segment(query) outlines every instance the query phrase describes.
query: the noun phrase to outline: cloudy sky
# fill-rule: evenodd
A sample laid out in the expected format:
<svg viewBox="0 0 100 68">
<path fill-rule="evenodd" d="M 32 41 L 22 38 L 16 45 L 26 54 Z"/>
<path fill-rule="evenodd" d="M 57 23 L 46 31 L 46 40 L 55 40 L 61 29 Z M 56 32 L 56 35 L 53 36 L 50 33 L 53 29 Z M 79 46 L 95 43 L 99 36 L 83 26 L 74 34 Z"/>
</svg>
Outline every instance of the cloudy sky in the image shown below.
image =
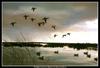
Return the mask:
<svg viewBox="0 0 100 68">
<path fill-rule="evenodd" d="M 56 3 L 56 2 L 21 2 L 3 2 L 2 5 L 3 5 L 2 8 L 3 13 L 2 14 L 3 19 L 2 26 L 3 26 L 2 33 L 2 41 L 11 42 L 54 42 L 77 43 L 94 43 L 98 43 L 98 8 L 98 3 L 96 2 L 61 2 Z M 42 18 L 44 17 L 48 17 L 47 23 L 43 26 L 39 27 L 37 23 L 42 22 L 43 22 Z M 62 38 L 62 34 L 72 33 L 70 35 L 66 35 L 66 37 Z M 25 20 L 23 16 L 26 15 L 24 14 L 29 15 L 29 16 L 27 20 Z M 12 22 L 16 22 L 15 26 L 13 27 L 9 24 Z M 36 9 L 34 12 L 30 9 L 33 7 L 37 8 Z M 56 29 L 51 28 L 52 25 L 56 25 Z M 35 19 L 32 23 L 31 18 L 35 18 Z M 54 34 L 58 34 L 57 35 L 54 39 Z"/>
</svg>

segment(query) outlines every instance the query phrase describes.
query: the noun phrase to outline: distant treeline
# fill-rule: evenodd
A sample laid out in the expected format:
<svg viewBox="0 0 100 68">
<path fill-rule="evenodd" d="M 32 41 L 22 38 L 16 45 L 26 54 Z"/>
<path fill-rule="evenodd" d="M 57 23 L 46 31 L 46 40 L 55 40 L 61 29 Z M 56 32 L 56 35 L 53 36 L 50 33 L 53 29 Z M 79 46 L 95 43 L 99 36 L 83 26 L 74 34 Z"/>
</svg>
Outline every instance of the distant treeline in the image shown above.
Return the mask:
<svg viewBox="0 0 100 68">
<path fill-rule="evenodd" d="M 40 42 L 3 42 L 2 45 L 5 46 L 9 47 L 10 46 L 15 46 L 26 47 L 24 46 L 31 47 L 61 47 L 68 46 L 68 47 L 80 50 L 81 49 L 90 49 L 97 50 L 97 44 L 93 43 L 46 43 L 44 44 L 48 44 L 43 46 Z"/>
<path fill-rule="evenodd" d="M 97 44 L 93 43 L 48 43 L 48 45 L 43 47 L 62 47 L 67 46 L 71 48 L 78 49 L 76 50 L 85 49 L 90 49 L 97 50 Z"/>
<path fill-rule="evenodd" d="M 19 47 L 29 46 L 31 47 L 40 46 L 38 47 L 43 46 L 38 43 L 33 43 L 29 42 L 31 43 L 25 42 L 3 42 L 3 44 L 1 45 L 9 47 L 10 46 L 21 46 Z"/>
</svg>

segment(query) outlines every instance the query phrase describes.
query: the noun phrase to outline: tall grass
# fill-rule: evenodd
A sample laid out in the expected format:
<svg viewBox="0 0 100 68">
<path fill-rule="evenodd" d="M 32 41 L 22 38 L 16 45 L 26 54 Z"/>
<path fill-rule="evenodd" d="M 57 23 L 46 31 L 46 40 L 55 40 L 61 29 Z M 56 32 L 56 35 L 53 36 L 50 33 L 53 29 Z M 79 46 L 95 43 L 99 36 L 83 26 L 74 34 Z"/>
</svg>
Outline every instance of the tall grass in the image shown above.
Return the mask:
<svg viewBox="0 0 100 68">
<path fill-rule="evenodd" d="M 10 65 L 22 65 L 22 64 L 29 64 L 29 63 L 31 64 L 33 60 L 31 53 L 28 47 L 24 47 L 25 49 L 23 50 L 23 47 L 25 44 L 21 44 L 22 47 L 18 47 L 18 46 L 16 46 L 16 44 L 19 41 L 19 42 L 25 42 L 26 40 L 25 36 L 23 34 L 22 32 L 19 32 L 19 36 L 18 35 L 16 35 L 16 40 L 17 42 L 14 42 L 13 46 L 12 44 L 10 44 L 10 42 L 7 43 L 7 44 L 5 44 L 7 42 L 6 40 L 3 42 L 3 45 L 4 47 L 3 47 L 3 65 L 9 65 L 10 64 Z M 9 46 L 9 47 L 5 47 L 5 46 Z M 30 61 L 29 59 L 31 59 Z M 26 58 L 29 57 L 29 58 Z M 4 43 L 4 42 L 6 42 Z M 20 44 L 20 43 L 18 45 Z M 9 51 L 7 52 L 7 51 Z M 29 62 L 28 61 L 29 60 Z M 9 55 L 10 54 L 10 55 Z M 26 62 L 26 63 L 25 63 Z M 31 62 L 31 63 L 30 63 Z"/>
</svg>

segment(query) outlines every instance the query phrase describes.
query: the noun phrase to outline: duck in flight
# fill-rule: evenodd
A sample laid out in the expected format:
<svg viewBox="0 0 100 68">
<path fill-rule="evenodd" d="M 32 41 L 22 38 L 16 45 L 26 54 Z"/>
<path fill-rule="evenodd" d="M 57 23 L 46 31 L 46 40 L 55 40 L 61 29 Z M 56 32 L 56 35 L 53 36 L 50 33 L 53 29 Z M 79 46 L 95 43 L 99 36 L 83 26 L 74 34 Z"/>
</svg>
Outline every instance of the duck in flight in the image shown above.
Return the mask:
<svg viewBox="0 0 100 68">
<path fill-rule="evenodd" d="M 70 35 L 70 33 L 67 33 L 67 35 Z"/>
<path fill-rule="evenodd" d="M 31 18 L 32 23 L 35 19 L 33 18 Z"/>
<path fill-rule="evenodd" d="M 61 36 L 64 37 L 67 35 L 65 34 L 63 35 Z"/>
<path fill-rule="evenodd" d="M 36 8 L 33 7 L 31 8 L 33 12 L 34 12 Z"/>
<path fill-rule="evenodd" d="M 44 22 L 40 22 L 39 21 L 38 26 L 44 25 L 46 23 Z"/>
<path fill-rule="evenodd" d="M 54 38 L 58 35 L 54 34 Z"/>
<path fill-rule="evenodd" d="M 55 31 L 56 27 L 55 25 L 54 25 L 51 26 Z"/>
<path fill-rule="evenodd" d="M 42 22 L 38 22 L 40 23 L 37 23 L 39 27 L 41 26 Z"/>
<path fill-rule="evenodd" d="M 46 23 L 47 23 L 47 19 L 49 18 L 45 17 L 41 20 L 44 20 L 45 22 Z"/>
<path fill-rule="evenodd" d="M 46 23 L 44 22 L 39 22 L 43 25 Z"/>
<path fill-rule="evenodd" d="M 16 22 L 12 22 L 10 23 L 14 28 L 14 26 Z"/>
<path fill-rule="evenodd" d="M 25 20 L 28 18 L 26 17 L 30 17 L 28 15 L 24 15 Z"/>
<path fill-rule="evenodd" d="M 94 58 L 95 61 L 99 60 L 97 59 L 99 58 Z"/>
</svg>

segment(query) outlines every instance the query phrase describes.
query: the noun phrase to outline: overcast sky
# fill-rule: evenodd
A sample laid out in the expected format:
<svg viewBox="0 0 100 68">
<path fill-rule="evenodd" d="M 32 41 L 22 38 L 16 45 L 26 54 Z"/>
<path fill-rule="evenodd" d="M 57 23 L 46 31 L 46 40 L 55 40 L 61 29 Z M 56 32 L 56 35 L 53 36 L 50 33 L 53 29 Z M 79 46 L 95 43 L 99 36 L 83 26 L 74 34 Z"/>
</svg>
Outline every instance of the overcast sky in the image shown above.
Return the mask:
<svg viewBox="0 0 100 68">
<path fill-rule="evenodd" d="M 3 32 L 2 37 L 3 41 L 12 42 L 46 42 L 69 42 L 74 43 L 72 42 L 79 43 L 83 42 L 94 43 L 98 43 L 98 14 L 97 9 L 98 11 L 97 5 L 99 3 L 93 2 L 73 2 L 55 3 L 53 2 L 49 3 L 45 2 L 40 3 L 28 2 L 20 3 L 22 2 L 3 2 L 2 5 L 3 5 L 2 10 L 3 8 L 3 15 L 2 13 L 3 19 Z M 42 18 L 44 17 L 48 17 L 47 23 L 43 26 L 39 27 L 37 24 L 38 22 L 42 22 L 43 21 Z M 62 38 L 63 33 L 64 34 L 67 34 L 69 32 L 72 34 L 69 36 L 67 35 L 66 37 Z M 29 15 L 29 16 L 27 20 L 25 20 L 23 16 L 26 15 L 24 14 Z M 12 22 L 16 22 L 15 26 L 13 27 L 9 24 Z M 56 30 L 54 30 L 50 27 L 53 25 L 56 25 Z M 37 8 L 36 9 L 34 12 L 30 9 L 33 7 Z M 34 18 L 36 19 L 32 22 L 30 18 Z M 54 38 L 54 34 L 57 34 L 58 36 Z M 23 37 L 24 35 L 24 39 Z"/>
</svg>

